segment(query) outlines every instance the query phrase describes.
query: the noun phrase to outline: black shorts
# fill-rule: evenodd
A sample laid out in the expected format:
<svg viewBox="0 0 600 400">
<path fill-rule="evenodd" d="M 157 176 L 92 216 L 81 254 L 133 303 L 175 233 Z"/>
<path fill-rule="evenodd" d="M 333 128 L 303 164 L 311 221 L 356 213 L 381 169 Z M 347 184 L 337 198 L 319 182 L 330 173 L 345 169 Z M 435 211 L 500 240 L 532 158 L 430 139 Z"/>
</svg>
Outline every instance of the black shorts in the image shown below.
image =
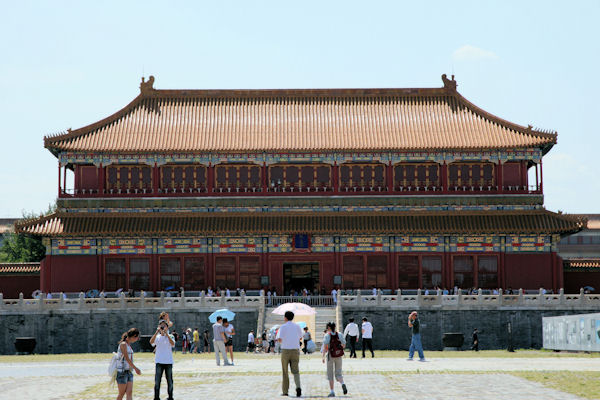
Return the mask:
<svg viewBox="0 0 600 400">
<path fill-rule="evenodd" d="M 228 338 L 226 342 L 225 341 L 225 345 L 226 347 L 233 346 L 233 340 L 232 338 Z"/>
</svg>

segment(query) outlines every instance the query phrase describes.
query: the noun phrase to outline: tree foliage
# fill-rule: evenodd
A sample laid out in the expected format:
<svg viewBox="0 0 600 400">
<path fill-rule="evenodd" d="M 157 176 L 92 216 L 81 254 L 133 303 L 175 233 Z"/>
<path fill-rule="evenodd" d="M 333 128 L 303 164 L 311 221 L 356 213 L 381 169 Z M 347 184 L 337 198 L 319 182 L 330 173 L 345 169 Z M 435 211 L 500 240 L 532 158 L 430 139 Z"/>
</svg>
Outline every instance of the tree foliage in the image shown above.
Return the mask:
<svg viewBox="0 0 600 400">
<path fill-rule="evenodd" d="M 17 234 L 13 232 L 8 232 L 4 234 L 4 240 L 0 249 L 0 261 L 9 262 L 39 262 L 45 257 L 46 249 L 41 237 L 21 233 Z M 49 214 L 55 211 L 56 205 L 50 205 L 47 211 L 38 214 L 31 212 L 23 212 L 23 218 L 28 219 L 41 217 Z"/>
</svg>

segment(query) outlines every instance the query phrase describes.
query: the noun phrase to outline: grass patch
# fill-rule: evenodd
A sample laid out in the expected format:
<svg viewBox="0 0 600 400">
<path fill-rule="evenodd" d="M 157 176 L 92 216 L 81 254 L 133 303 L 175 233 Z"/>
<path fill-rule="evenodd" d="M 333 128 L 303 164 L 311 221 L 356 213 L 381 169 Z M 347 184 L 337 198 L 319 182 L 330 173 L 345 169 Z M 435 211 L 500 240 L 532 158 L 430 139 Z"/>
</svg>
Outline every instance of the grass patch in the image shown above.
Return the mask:
<svg viewBox="0 0 600 400">
<path fill-rule="evenodd" d="M 596 371 L 519 371 L 505 373 L 539 383 L 547 387 L 588 399 L 600 399 L 600 372 Z"/>
</svg>

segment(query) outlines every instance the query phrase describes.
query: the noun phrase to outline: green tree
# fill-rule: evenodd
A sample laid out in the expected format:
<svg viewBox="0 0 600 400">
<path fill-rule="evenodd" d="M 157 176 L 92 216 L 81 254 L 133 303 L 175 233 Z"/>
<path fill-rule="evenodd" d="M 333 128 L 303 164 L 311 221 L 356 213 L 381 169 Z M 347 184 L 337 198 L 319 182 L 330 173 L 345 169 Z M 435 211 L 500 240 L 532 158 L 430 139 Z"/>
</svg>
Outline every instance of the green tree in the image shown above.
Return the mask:
<svg viewBox="0 0 600 400">
<path fill-rule="evenodd" d="M 4 240 L 0 249 L 0 261 L 9 262 L 39 262 L 45 257 L 46 249 L 41 237 L 27 234 L 17 234 L 13 232 L 8 232 L 4 234 Z M 56 205 L 50 205 L 46 211 L 38 214 L 31 212 L 27 213 L 23 211 L 23 218 L 26 219 L 38 218 L 50 214 L 56 210 Z"/>
</svg>

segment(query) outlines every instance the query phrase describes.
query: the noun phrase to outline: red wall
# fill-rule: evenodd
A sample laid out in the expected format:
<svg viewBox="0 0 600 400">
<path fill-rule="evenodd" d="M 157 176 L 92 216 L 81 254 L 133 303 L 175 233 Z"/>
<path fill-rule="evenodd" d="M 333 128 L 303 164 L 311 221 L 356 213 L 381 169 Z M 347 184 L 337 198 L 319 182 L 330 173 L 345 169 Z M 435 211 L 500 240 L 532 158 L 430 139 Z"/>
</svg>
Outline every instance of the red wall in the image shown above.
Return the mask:
<svg viewBox="0 0 600 400">
<path fill-rule="evenodd" d="M 18 275 L 2 275 L 0 278 L 0 293 L 2 293 L 5 298 L 19 298 L 19 293 L 23 293 L 24 298 L 31 298 L 31 294 L 36 290 L 40 288 L 40 275 L 25 275 L 22 274 Z"/>
<path fill-rule="evenodd" d="M 513 289 L 517 289 L 521 288 L 526 289 L 553 288 L 553 279 L 552 262 L 553 254 L 549 253 L 541 254 L 514 254 L 506 253 L 505 260 L 506 281 L 505 286 Z"/>
<path fill-rule="evenodd" d="M 86 291 L 90 289 L 97 289 L 99 285 L 97 261 L 98 256 L 81 256 L 59 255 L 54 255 L 51 259 L 51 265 L 50 269 L 51 279 L 51 284 L 49 288 L 45 288 L 47 291 L 58 292 L 62 291 L 67 292 L 73 292 Z M 49 265 L 46 260 L 45 266 Z"/>
</svg>

